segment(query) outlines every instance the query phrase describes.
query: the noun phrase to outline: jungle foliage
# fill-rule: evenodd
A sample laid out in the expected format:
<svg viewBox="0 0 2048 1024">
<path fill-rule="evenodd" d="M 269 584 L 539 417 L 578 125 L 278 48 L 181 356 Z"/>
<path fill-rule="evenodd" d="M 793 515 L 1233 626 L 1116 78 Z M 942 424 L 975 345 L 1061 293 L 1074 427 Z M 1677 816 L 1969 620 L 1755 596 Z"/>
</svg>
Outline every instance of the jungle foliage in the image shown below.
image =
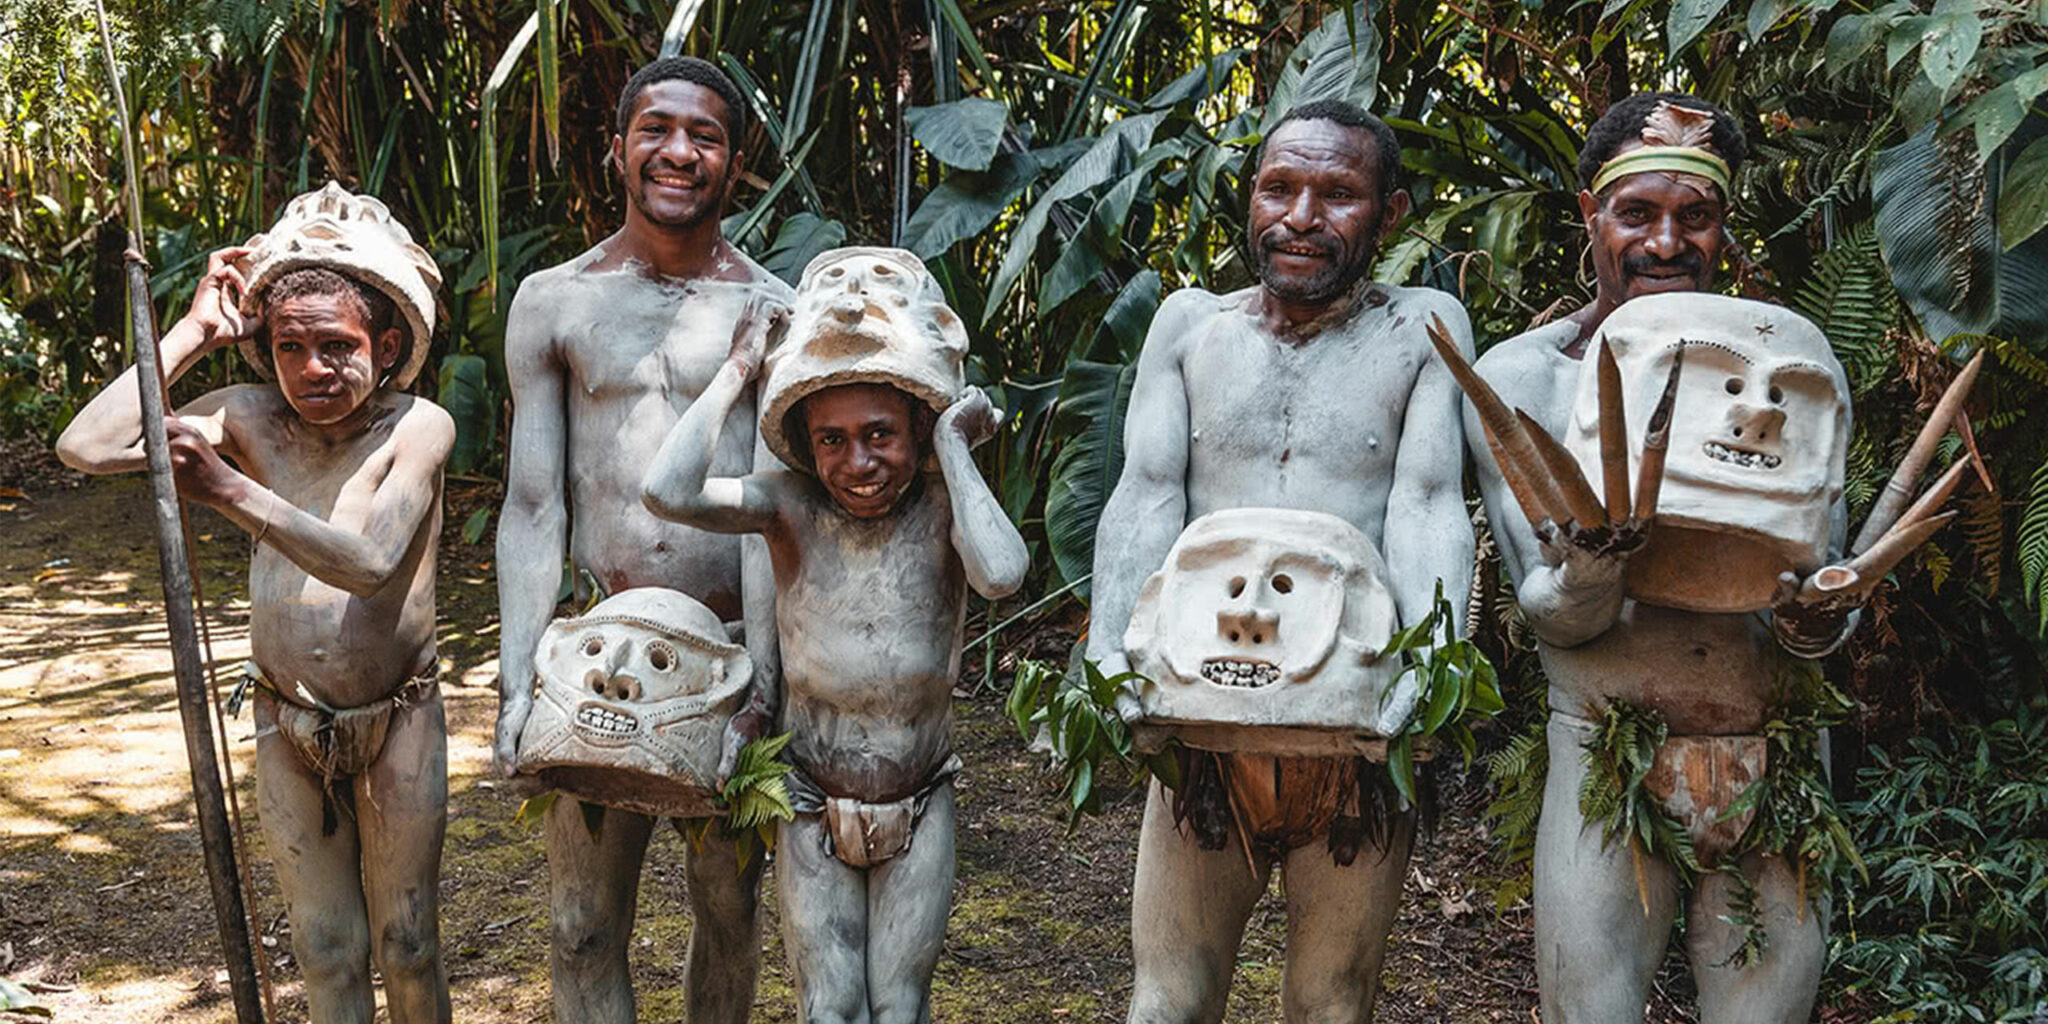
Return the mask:
<svg viewBox="0 0 2048 1024">
<path fill-rule="evenodd" d="M 1245 285 L 1244 182 L 1263 129 L 1299 100 L 1342 95 L 1383 112 L 1398 132 L 1416 212 L 1378 259 L 1381 279 L 1448 289 L 1467 303 L 1481 348 L 1589 298 L 1573 195 L 1582 133 L 1610 102 L 1640 88 L 1685 88 L 1734 111 L 1753 144 L 1738 185 L 1736 291 L 1791 304 L 1822 324 L 1852 376 L 1857 404 L 1848 496 L 1858 520 L 1965 352 L 1994 355 L 1942 464 L 1973 445 L 1989 469 L 1957 499 L 1964 515 L 1880 592 L 1854 642 L 1827 669 L 1860 708 L 1836 739 L 1837 777 L 1851 800 L 1899 781 L 1857 767 L 1941 762 L 2041 703 L 2048 607 L 2048 331 L 2048 31 L 2038 5 L 1982 0 L 1391 0 L 1345 4 L 1267 0 L 818 0 L 804 5 L 708 0 L 111 0 L 137 118 L 159 316 L 177 316 L 209 250 L 261 231 L 287 196 L 330 177 L 382 197 L 441 262 L 448 286 L 431 390 L 462 424 L 455 472 L 495 474 L 508 410 L 501 353 L 506 305 L 519 280 L 608 234 L 622 198 L 606 161 L 612 100 L 633 66 L 667 49 L 713 58 L 740 82 L 755 109 L 730 237 L 786 278 L 816 252 L 842 242 L 896 243 L 924 256 L 973 330 L 971 372 L 1011 418 L 982 458 L 1048 576 L 1041 591 L 1085 593 L 1095 520 L 1121 465 L 1122 414 L 1136 353 L 1167 289 Z M 49 435 L 124 362 L 116 155 L 89 1 L 0 0 L 0 431 Z M 1858 835 L 1874 879 L 1837 932 L 1839 956 L 1861 973 L 1850 999 L 1891 1010 L 1934 1000 L 1962 1019 L 2010 1011 L 1967 956 L 1995 933 L 2015 949 L 2046 949 L 2041 912 L 2000 932 L 1960 912 L 1913 923 L 1880 895 L 1928 833 L 1881 829 L 1888 807 L 1871 799 Z M 1947 796 L 1979 800 L 1974 836 L 2018 837 L 1998 849 L 2038 853 L 2044 822 L 1988 795 L 1995 780 L 1972 768 Z M 1482 640 L 1505 675 L 1527 677 L 1531 665 L 1504 586 L 1488 585 Z M 196 370 L 183 395 L 245 373 L 224 355 Z M 2039 978 L 2036 959 L 1986 961 L 1995 978 Z"/>
</svg>

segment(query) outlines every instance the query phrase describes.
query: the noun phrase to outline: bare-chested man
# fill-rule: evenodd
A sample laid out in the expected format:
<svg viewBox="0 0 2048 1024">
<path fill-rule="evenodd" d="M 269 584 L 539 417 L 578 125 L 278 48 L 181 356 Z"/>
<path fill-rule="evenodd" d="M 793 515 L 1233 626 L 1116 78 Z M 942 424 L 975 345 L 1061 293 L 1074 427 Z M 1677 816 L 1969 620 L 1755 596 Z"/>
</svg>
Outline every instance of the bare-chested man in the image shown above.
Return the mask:
<svg viewBox="0 0 2048 1024">
<path fill-rule="evenodd" d="M 531 706 L 536 646 L 554 608 L 565 552 L 609 593 L 656 585 L 688 593 L 728 622 L 748 613 L 747 641 L 758 678 L 772 676 L 776 660 L 771 611 L 754 600 L 772 601 L 764 557 L 757 587 L 742 588 L 742 542 L 657 520 L 640 503 L 640 478 L 673 424 L 715 378 L 742 310 L 758 295 L 786 301 L 790 290 L 721 238 L 719 216 L 739 175 L 743 98 L 724 75 L 705 61 L 680 57 L 652 62 L 631 79 L 620 97 L 612 156 L 628 198 L 624 228 L 579 257 L 523 281 L 508 320 L 507 367 L 515 402 L 508 487 L 497 540 L 501 619 L 501 698 L 494 763 L 509 775 Z M 655 822 L 646 816 L 610 809 L 593 835 L 575 800 L 558 800 L 545 822 L 551 877 L 553 1001 L 560 1024 L 622 1024 L 636 1017 L 627 959 L 640 867 Z M 684 1000 L 692 1024 L 739 1024 L 751 1010 L 757 970 L 759 856 L 742 861 L 733 842 L 714 826 L 686 849 L 686 878 L 693 917 Z M 719 472 L 741 474 L 754 464 L 751 401 L 739 400 L 715 462 Z"/>
<path fill-rule="evenodd" d="M 235 265 L 250 249 L 214 252 L 188 312 L 161 340 L 173 381 L 213 350 L 239 341 L 276 383 L 227 387 L 199 397 L 166 422 L 179 492 L 217 509 L 255 538 L 250 565 L 251 680 L 257 684 L 257 784 L 261 823 L 285 896 L 311 1020 L 319 1024 L 369 1024 L 374 1013 L 371 964 L 382 973 L 391 1020 L 403 1024 L 451 1020 L 438 937 L 438 873 L 446 816 L 445 721 L 435 676 L 435 556 L 441 517 L 441 473 L 454 438 L 453 421 L 438 405 L 399 391 L 421 368 L 432 322 L 432 284 L 395 298 L 349 274 L 316 265 L 272 275 L 245 304 L 245 274 Z M 89 474 L 130 471 L 144 466 L 136 375 L 132 368 L 100 394 L 67 428 L 57 448 L 65 462 Z M 331 187 L 293 202 L 287 221 L 309 201 L 345 204 L 350 215 L 332 222 L 348 232 L 387 215 L 379 203 Z M 426 282 L 439 280 L 429 258 L 418 251 Z M 357 235 L 358 254 L 378 244 Z"/>
<path fill-rule="evenodd" d="M 1464 512 L 1458 392 L 1424 330 L 1439 315 L 1469 352 L 1469 330 L 1464 309 L 1442 292 L 1372 284 L 1366 277 L 1378 246 L 1407 211 L 1408 195 L 1397 188 L 1398 143 L 1384 123 L 1350 104 L 1321 102 L 1297 108 L 1267 137 L 1252 187 L 1249 231 L 1260 285 L 1225 296 L 1184 288 L 1162 303 L 1143 349 L 1129 407 L 1124 471 L 1100 521 L 1088 655 L 1113 674 L 1127 665 L 1122 639 L 1140 586 L 1191 519 L 1233 507 L 1285 507 L 1327 512 L 1351 522 L 1384 552 L 1401 619 L 1413 623 L 1429 613 L 1438 581 L 1447 595 L 1467 592 L 1474 541 Z M 1220 1021 L 1244 925 L 1277 863 L 1284 872 L 1290 922 L 1282 1002 L 1287 1021 L 1369 1021 L 1414 830 L 1412 812 L 1394 815 L 1385 847 L 1350 850 L 1345 864 L 1319 836 L 1254 834 L 1256 874 L 1232 829 L 1222 849 L 1208 850 L 1176 829 L 1172 795 L 1156 785 L 1148 796 L 1133 894 L 1134 1024 Z M 1325 770 L 1333 761 L 1238 758 L 1234 762 L 1268 778 L 1283 770 L 1300 785 L 1342 785 L 1353 773 Z"/>
<path fill-rule="evenodd" d="M 998 418 L 980 389 L 968 388 L 933 419 L 937 390 L 921 399 L 887 382 L 833 383 L 855 360 L 800 365 L 807 350 L 864 352 L 893 343 L 915 349 L 939 316 L 959 343 L 949 358 L 955 376 L 966 337 L 925 267 L 903 250 L 848 248 L 821 254 L 805 272 L 795 330 L 782 347 L 790 358 L 764 386 L 765 434 L 804 470 L 710 477 L 722 425 L 762 361 L 763 331 L 743 331 L 719 376 L 680 422 L 646 477 L 646 500 L 659 514 L 711 530 L 763 534 L 773 557 L 783 670 L 780 728 L 789 732 L 797 817 L 780 828 L 776 870 L 785 941 L 804 1021 L 814 1024 L 918 1024 L 930 1021 L 929 986 L 944 940 L 955 869 L 951 693 L 959 668 L 967 587 L 994 601 L 1017 590 L 1029 566 L 1025 544 L 975 467 L 968 449 L 996 432 Z M 920 468 L 935 455 L 937 473 Z"/>
<path fill-rule="evenodd" d="M 1854 622 L 1838 613 L 1772 616 L 1685 612 L 1624 599 L 1628 547 L 1555 526 L 1541 539 L 1515 502 L 1485 444 L 1474 442 L 1474 458 L 1493 531 L 1534 631 L 1550 686 L 1549 765 L 1534 864 L 1537 965 L 1544 1019 L 1552 1024 L 1639 1023 L 1681 896 L 1672 866 L 1655 857 L 1636 861 L 1625 842 L 1605 843 L 1601 823 L 1585 821 L 1579 799 L 1592 720 L 1614 698 L 1663 715 L 1673 737 L 1760 734 L 1787 654 L 1818 655 L 1838 644 Z M 1729 244 L 1727 181 L 1747 154 L 1742 132 L 1726 113 L 1687 95 L 1645 93 L 1618 102 L 1591 128 L 1579 165 L 1579 205 L 1589 236 L 1598 289 L 1593 302 L 1572 316 L 1499 343 L 1476 366 L 1509 407 L 1520 407 L 1555 438 L 1564 436 L 1585 358 L 1602 322 L 1622 303 L 1644 294 L 1707 289 Z M 1799 881 L 1781 858 L 1751 855 L 1742 868 L 1757 883 L 1768 942 L 1763 962 L 1745 971 L 1727 963 L 1744 937 L 1727 910 L 1735 885 L 1726 874 L 1707 874 L 1688 897 L 1687 944 L 1698 985 L 1702 1020 L 1711 1024 L 1775 1024 L 1808 1020 L 1825 955 L 1824 912 L 1802 904 Z M 1645 150 L 1645 128 L 1662 103 L 1693 111 L 1707 137 L 1694 146 L 1726 165 L 1721 181 L 1708 180 L 1678 164 L 1608 167 L 1617 157 Z M 1477 413 L 1467 406 L 1468 438 L 1481 437 Z"/>
</svg>

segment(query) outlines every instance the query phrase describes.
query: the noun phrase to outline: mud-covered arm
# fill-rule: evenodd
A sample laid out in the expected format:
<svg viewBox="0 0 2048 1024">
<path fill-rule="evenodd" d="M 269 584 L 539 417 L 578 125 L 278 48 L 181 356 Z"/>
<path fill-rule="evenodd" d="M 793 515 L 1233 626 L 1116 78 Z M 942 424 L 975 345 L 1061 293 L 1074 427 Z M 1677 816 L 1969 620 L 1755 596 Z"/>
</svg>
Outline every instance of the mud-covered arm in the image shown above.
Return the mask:
<svg viewBox="0 0 2048 1024">
<path fill-rule="evenodd" d="M 454 421 L 443 409 L 421 398 L 414 401 L 392 433 L 392 465 L 377 485 L 361 531 L 339 527 L 285 500 L 247 476 L 224 504 L 211 502 L 231 520 L 315 578 L 362 599 L 382 591 L 404 567 L 422 525 L 439 505 L 442 469 L 455 440 Z"/>
<path fill-rule="evenodd" d="M 646 509 L 659 518 L 718 533 L 761 533 L 773 526 L 779 505 L 768 481 L 773 477 L 757 471 L 744 477 L 711 478 L 709 474 L 725 430 L 737 407 L 752 404 L 748 382 L 762 367 L 769 325 L 787 311 L 757 304 L 748 306 L 735 325 L 730 354 L 704 391 L 677 421 L 642 479 L 642 499 Z"/>
<path fill-rule="evenodd" d="M 721 788 L 734 770 L 739 752 L 748 742 L 771 733 L 777 724 L 782 703 L 779 635 L 776 614 L 776 590 L 772 561 L 766 538 L 755 533 L 741 537 L 742 593 L 745 642 L 754 671 L 745 707 L 729 721 L 717 776 Z M 756 473 L 773 472 L 784 468 L 756 431 L 752 469 Z M 754 423 L 754 403 L 743 403 L 747 424 Z"/>
<path fill-rule="evenodd" d="M 1140 355 L 1126 415 L 1124 467 L 1099 519 L 1094 548 L 1088 657 L 1099 662 L 1108 676 L 1128 669 L 1123 640 L 1133 607 L 1145 580 L 1160 567 L 1186 523 L 1186 477 L 1189 455 L 1189 414 L 1182 363 L 1183 337 L 1192 325 L 1189 310 L 1170 296 L 1154 320 Z"/>
<path fill-rule="evenodd" d="M 994 435 L 999 424 L 998 416 L 981 388 L 971 387 L 939 417 L 933 431 L 934 448 L 950 497 L 952 520 L 952 541 L 972 589 L 992 602 L 1012 594 L 1021 587 L 1029 567 L 1029 555 L 1024 540 L 984 481 L 970 454 L 971 446 Z"/>
<path fill-rule="evenodd" d="M 529 278 L 514 298 L 507 322 L 506 366 L 515 408 L 509 442 L 506 492 L 497 532 L 496 559 L 500 620 L 500 700 L 493 761 L 499 774 L 512 774 L 519 736 L 531 707 L 535 654 L 540 637 L 552 615 L 563 572 L 568 526 L 566 483 L 568 441 L 564 366 L 554 342 L 543 282 Z"/>
<path fill-rule="evenodd" d="M 55 452 L 66 465 L 87 474 L 106 474 L 139 470 L 147 467 L 142 438 L 141 401 L 138 386 L 139 366 L 131 366 L 81 409 L 58 439 Z M 257 328 L 255 322 L 242 319 L 238 306 L 245 282 L 233 262 L 248 250 L 228 247 L 210 255 L 208 270 L 197 285 L 191 307 L 158 341 L 167 380 L 175 383 L 212 350 L 230 345 Z M 197 424 L 206 440 L 230 458 L 237 454 L 217 419 Z M 203 415 L 219 408 L 203 399 L 179 414 Z"/>
<path fill-rule="evenodd" d="M 1446 365 L 1432 353 L 1424 359 L 1407 404 L 1383 528 L 1386 561 L 1402 623 L 1419 622 L 1431 612 L 1438 582 L 1452 610 L 1455 634 L 1463 635 L 1475 544 L 1465 507 L 1463 485 L 1464 450 L 1460 392 Z M 1468 319 L 1463 308 L 1446 298 L 1440 305 L 1443 319 L 1459 349 L 1469 358 L 1473 347 Z"/>
</svg>

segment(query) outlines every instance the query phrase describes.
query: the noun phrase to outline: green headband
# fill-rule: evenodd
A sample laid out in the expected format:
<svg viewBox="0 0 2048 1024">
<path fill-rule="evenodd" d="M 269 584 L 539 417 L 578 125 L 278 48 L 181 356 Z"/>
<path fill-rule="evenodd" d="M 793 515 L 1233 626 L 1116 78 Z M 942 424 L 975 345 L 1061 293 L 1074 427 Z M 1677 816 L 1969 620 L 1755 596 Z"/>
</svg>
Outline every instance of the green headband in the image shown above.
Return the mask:
<svg viewBox="0 0 2048 1024">
<path fill-rule="evenodd" d="M 1718 186 L 1725 194 L 1728 190 L 1731 177 L 1727 163 L 1719 156 L 1704 148 L 1677 146 L 1646 146 L 1623 153 L 1608 161 L 1593 179 L 1591 190 L 1596 195 L 1609 185 L 1625 176 L 1650 171 L 1664 171 L 1688 174 L 1706 178 Z"/>
</svg>

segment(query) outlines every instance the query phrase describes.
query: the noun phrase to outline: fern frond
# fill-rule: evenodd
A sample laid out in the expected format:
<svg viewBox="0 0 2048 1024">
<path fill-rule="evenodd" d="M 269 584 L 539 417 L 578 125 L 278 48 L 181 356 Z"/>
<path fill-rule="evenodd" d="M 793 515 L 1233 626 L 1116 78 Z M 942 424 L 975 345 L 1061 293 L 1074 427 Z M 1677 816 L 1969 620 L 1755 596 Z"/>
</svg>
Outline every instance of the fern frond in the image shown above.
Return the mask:
<svg viewBox="0 0 2048 1024">
<path fill-rule="evenodd" d="M 1936 545 L 1930 544 L 1920 552 L 1920 559 L 1923 566 L 1930 575 L 1932 588 L 1938 593 L 1951 575 L 1953 562 L 1948 553 Z"/>
<path fill-rule="evenodd" d="M 2004 518 L 2002 502 L 1995 493 L 1977 491 L 1965 500 L 1960 525 L 1972 556 L 1977 580 L 1982 583 L 1988 596 L 1997 596 L 2002 580 L 2002 560 L 2004 536 Z"/>
<path fill-rule="evenodd" d="M 2033 474 L 2028 500 L 2020 517 L 2016 545 L 2017 559 L 2022 577 L 2022 587 L 2026 600 L 2040 611 L 2039 629 L 2048 635 L 2048 461 L 2044 461 Z"/>
<path fill-rule="evenodd" d="M 1793 307 L 1820 326 L 1850 376 L 1854 393 L 1860 398 L 1885 378 L 1893 357 L 1888 331 L 1897 317 L 1897 296 L 1882 258 L 1874 221 L 1865 221 L 1839 240 L 1816 261 L 1814 272 L 1794 298 Z"/>
</svg>

